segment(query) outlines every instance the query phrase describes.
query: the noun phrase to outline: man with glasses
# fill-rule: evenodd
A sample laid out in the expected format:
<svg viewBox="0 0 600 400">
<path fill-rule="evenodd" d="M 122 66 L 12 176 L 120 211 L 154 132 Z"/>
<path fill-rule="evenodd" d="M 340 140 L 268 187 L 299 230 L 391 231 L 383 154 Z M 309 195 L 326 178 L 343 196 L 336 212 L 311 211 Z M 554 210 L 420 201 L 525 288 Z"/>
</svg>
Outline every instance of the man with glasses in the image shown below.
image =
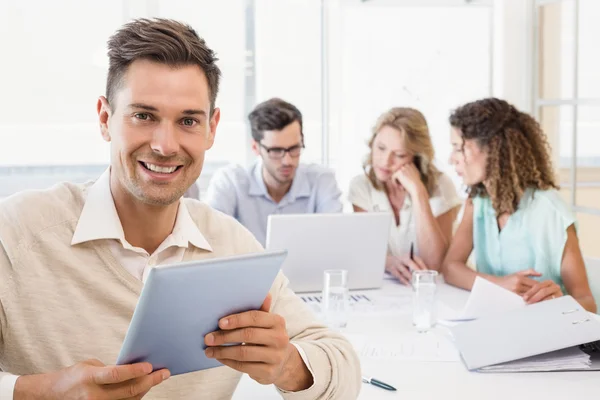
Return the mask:
<svg viewBox="0 0 600 400">
<path fill-rule="evenodd" d="M 293 105 L 279 98 L 273 98 L 258 105 L 249 115 L 249 119 L 253 140 L 252 149 L 259 158 L 249 169 L 238 166 L 228 166 L 216 172 L 209 185 L 206 201 L 214 208 L 232 216 L 248 228 L 261 243 L 265 245 L 268 215 L 273 214 L 326 213 L 341 212 L 340 191 L 332 171 L 318 164 L 300 164 L 300 157 L 304 144 L 304 139 L 301 112 Z"/>
</svg>

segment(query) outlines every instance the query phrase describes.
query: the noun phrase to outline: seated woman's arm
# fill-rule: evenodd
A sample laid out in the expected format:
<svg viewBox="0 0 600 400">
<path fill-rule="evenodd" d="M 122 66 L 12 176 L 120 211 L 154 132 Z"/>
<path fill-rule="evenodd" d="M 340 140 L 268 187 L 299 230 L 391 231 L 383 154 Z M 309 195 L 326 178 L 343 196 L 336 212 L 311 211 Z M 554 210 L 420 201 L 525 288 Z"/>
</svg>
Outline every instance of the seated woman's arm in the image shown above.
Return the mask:
<svg viewBox="0 0 600 400">
<path fill-rule="evenodd" d="M 467 266 L 466 262 L 473 248 L 473 202 L 469 199 L 466 204 L 463 218 L 444 261 L 442 270 L 446 282 L 452 285 L 469 290 L 471 290 L 477 276 L 479 276 L 502 287 L 520 295 L 524 295 L 527 292 L 539 282 L 531 278 L 541 276 L 541 274 L 533 269 L 527 269 L 505 276 L 498 276 L 480 273 L 475 271 Z"/>
<path fill-rule="evenodd" d="M 449 210 L 443 214 L 435 217 L 429 212 L 425 211 L 420 217 L 420 221 L 424 221 L 423 223 L 419 223 L 417 229 L 417 238 L 421 252 L 421 257 L 429 269 L 441 271 L 443 262 L 452 239 L 453 227 L 460 207 L 458 206 Z"/>
<path fill-rule="evenodd" d="M 436 219 L 439 225 L 441 231 L 444 237 L 449 245 L 452 241 L 454 224 L 460 210 L 460 206 L 457 206 L 438 216 Z M 442 263 L 445 256 L 445 252 L 442 258 Z"/>
<path fill-rule="evenodd" d="M 442 271 L 446 283 L 465 289 L 471 289 L 475 280 L 477 273 L 467 266 L 466 262 L 473 249 L 473 205 L 470 198 L 466 202 L 462 220 L 452 240 L 442 266 Z"/>
<path fill-rule="evenodd" d="M 572 225 L 567 228 L 567 239 L 564 250 L 561 265 L 561 277 L 568 294 L 578 301 L 586 310 L 594 313 L 598 310 L 590 288 L 583 258 L 574 226 Z M 554 298 L 562 295 L 561 288 L 555 283 L 549 280 L 540 282 L 534 286 L 524 295 L 524 299 L 530 304 Z"/>
<path fill-rule="evenodd" d="M 416 219 L 416 233 L 420 257 L 428 268 L 432 270 L 440 271 L 447 251 L 452 229 L 453 215 L 455 219 L 455 210 L 450 210 L 436 218 L 433 213 L 429 201 L 429 196 L 424 192 L 420 197 L 419 195 L 413 205 Z"/>
<path fill-rule="evenodd" d="M 574 226 L 572 225 L 567 230 L 567 241 L 565 247 L 561 268 L 561 277 L 568 293 L 573 297 L 587 310 L 595 313 L 597 310 L 597 306 L 592 294 L 589 284 L 583 258 Z"/>
</svg>

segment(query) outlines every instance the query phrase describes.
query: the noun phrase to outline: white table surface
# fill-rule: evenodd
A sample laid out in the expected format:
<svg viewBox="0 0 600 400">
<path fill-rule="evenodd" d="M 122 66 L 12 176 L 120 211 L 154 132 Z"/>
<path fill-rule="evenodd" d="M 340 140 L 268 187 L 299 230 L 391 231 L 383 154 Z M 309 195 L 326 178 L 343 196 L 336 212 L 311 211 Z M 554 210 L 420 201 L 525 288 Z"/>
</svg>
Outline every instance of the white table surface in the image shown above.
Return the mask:
<svg viewBox="0 0 600 400">
<path fill-rule="evenodd" d="M 501 399 L 556 400 L 600 398 L 600 372 L 511 373 L 487 374 L 468 371 L 462 362 L 422 362 L 361 358 L 362 374 L 374 377 L 397 388 L 396 392 L 387 391 L 368 384 L 363 384 L 359 398 L 372 400 L 397 398 L 429 400 L 433 399 L 490 400 Z M 393 317 L 376 317 L 361 315 L 351 316 L 348 324 L 343 333 L 365 335 L 373 342 L 390 336 L 407 334 L 413 330 L 410 313 L 403 313 Z M 244 375 L 232 399 L 281 399 L 273 386 L 262 386 Z M 457 310 L 462 309 L 468 296 L 467 292 L 442 283 L 438 287 L 438 299 L 448 306 Z M 370 293 L 403 296 L 409 296 L 411 289 L 395 282 L 386 280 L 382 289 Z M 441 336 L 447 332 L 446 328 L 439 327 L 433 333 Z"/>
</svg>

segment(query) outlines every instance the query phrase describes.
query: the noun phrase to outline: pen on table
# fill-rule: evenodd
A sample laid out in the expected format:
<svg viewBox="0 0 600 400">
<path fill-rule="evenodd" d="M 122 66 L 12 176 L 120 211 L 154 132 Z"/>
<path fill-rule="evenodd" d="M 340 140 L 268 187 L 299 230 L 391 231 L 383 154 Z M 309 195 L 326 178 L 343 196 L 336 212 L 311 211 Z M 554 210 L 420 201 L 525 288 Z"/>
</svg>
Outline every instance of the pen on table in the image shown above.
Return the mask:
<svg viewBox="0 0 600 400">
<path fill-rule="evenodd" d="M 395 390 L 397 389 L 390 385 L 373 378 L 370 378 L 363 376 L 362 379 L 363 382 L 388 390 L 393 391 L 397 391 Z"/>
</svg>

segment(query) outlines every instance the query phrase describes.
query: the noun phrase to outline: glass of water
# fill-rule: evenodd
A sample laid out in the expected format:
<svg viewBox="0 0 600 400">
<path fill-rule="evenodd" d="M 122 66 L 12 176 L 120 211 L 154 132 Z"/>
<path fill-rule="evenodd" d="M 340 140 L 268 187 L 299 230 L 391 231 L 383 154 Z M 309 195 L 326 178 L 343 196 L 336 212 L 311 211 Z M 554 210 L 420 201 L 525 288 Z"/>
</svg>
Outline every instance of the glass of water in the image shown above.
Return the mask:
<svg viewBox="0 0 600 400">
<path fill-rule="evenodd" d="M 436 278 L 439 272 L 428 270 L 417 270 L 412 272 L 413 304 L 413 324 L 418 332 L 428 332 L 435 324 L 436 319 L 435 315 L 436 297 Z"/>
<path fill-rule="evenodd" d="M 347 280 L 347 270 L 340 269 L 338 270 L 328 270 L 324 271 L 324 283 L 322 297 L 322 309 L 325 323 L 332 328 L 337 329 L 346 327 L 347 323 L 349 310 Z"/>
</svg>

